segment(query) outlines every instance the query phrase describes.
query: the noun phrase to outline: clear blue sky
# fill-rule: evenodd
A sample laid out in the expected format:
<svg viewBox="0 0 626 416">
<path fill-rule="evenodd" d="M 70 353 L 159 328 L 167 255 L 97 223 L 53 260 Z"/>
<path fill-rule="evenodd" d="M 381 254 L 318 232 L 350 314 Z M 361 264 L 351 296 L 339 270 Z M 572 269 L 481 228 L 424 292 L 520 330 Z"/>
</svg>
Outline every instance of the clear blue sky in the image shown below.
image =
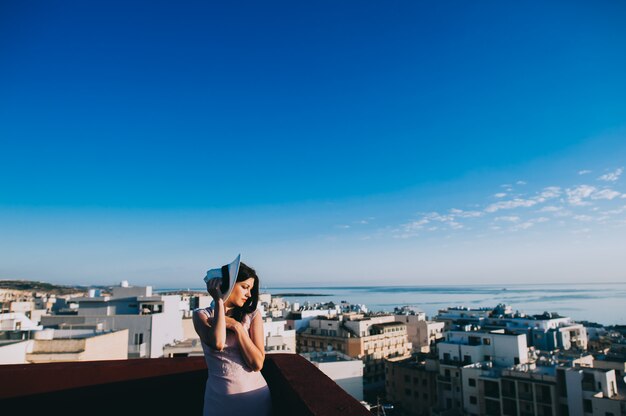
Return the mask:
<svg viewBox="0 0 626 416">
<path fill-rule="evenodd" d="M 618 247 L 626 245 L 626 189 L 622 173 L 626 163 L 626 4 L 621 1 L 568 1 L 519 5 L 507 2 L 439 2 L 321 1 L 317 2 L 5 1 L 0 6 L 0 278 L 38 279 L 62 283 L 112 283 L 123 279 L 158 286 L 194 285 L 207 269 L 233 259 L 237 253 L 258 269 L 266 284 L 374 284 L 383 279 L 394 284 L 479 283 L 502 281 L 624 281 L 626 262 Z"/>
</svg>

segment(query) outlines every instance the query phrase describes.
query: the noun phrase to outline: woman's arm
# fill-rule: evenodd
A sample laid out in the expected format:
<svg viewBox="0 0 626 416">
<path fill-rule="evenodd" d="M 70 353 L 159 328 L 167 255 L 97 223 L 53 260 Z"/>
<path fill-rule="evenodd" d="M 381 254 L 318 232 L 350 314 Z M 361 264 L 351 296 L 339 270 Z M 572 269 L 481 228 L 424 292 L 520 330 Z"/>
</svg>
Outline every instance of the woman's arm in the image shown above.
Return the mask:
<svg viewBox="0 0 626 416">
<path fill-rule="evenodd" d="M 210 347 L 221 352 L 224 348 L 226 337 L 226 329 L 224 303 L 221 297 L 221 291 L 220 289 L 221 279 L 212 279 L 207 282 L 207 290 L 214 300 L 214 306 L 213 317 L 209 317 L 205 311 L 201 310 L 194 311 L 193 316 L 193 320 L 194 328 L 202 341 Z"/>
<path fill-rule="evenodd" d="M 219 351 L 223 350 L 225 344 L 226 334 L 226 327 L 223 302 L 221 299 L 215 303 L 214 316 L 210 317 L 204 310 L 196 310 L 193 314 L 193 322 L 194 328 L 200 339 L 211 348 Z"/>
<path fill-rule="evenodd" d="M 242 324 L 229 317 L 226 318 L 228 328 L 232 327 L 237 336 L 242 354 L 244 359 L 250 368 L 254 371 L 260 371 L 263 366 L 265 354 L 264 347 L 264 337 L 263 322 L 261 316 L 257 313 L 252 320 L 249 333 L 245 329 Z"/>
</svg>

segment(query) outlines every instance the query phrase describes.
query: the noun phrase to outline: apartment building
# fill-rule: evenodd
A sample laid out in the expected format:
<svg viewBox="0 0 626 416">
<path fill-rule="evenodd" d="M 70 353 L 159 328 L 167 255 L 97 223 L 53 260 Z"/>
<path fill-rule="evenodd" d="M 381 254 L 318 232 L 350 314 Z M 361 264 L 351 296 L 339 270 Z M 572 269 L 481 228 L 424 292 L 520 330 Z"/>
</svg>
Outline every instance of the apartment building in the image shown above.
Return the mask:
<svg viewBox="0 0 626 416">
<path fill-rule="evenodd" d="M 437 378 L 439 371 L 439 362 L 434 358 L 422 358 L 418 355 L 410 358 L 398 357 L 385 359 L 385 385 L 386 399 L 394 404 L 394 412 L 404 416 L 427 416 L 431 414 L 431 408 L 437 404 Z"/>
<path fill-rule="evenodd" d="M 47 328 L 57 328 L 61 327 L 91 329 L 100 324 L 105 331 L 128 330 L 128 358 L 153 358 L 162 357 L 164 346 L 183 339 L 182 318 L 183 313 L 180 309 L 180 295 L 153 295 L 151 286 L 142 286 L 132 287 L 125 281 L 118 286 L 114 287 L 110 296 L 97 296 L 99 293 L 91 293 L 89 297 L 75 298 L 79 306 L 76 315 L 51 315 L 42 317 L 42 325 Z"/>
<path fill-rule="evenodd" d="M 392 315 L 366 317 L 361 314 L 352 313 L 342 315 L 335 318 L 326 318 L 318 317 L 311 320 L 307 328 L 297 334 L 297 350 L 302 353 L 329 350 L 335 350 L 343 353 L 351 357 L 360 359 L 365 363 L 364 374 L 364 385 L 368 388 L 382 387 L 384 382 L 384 358 L 409 355 L 412 347 L 407 337 L 406 324 L 396 321 Z"/>
</svg>

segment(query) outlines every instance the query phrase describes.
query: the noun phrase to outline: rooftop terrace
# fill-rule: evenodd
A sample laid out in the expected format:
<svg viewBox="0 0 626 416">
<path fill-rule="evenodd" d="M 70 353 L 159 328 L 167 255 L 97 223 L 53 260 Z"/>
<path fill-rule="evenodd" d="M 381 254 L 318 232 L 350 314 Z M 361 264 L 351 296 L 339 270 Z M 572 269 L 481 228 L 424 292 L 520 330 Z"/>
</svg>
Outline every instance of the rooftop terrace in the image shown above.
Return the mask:
<svg viewBox="0 0 626 416">
<path fill-rule="evenodd" d="M 48 415 L 86 414 L 97 415 L 178 414 L 201 414 L 207 371 L 203 356 L 179 358 L 133 359 L 129 360 L 8 365 L 0 366 L 0 407 L 5 414 L 19 414 L 41 411 Z M 276 416 L 290 415 L 317 416 L 325 415 L 362 416 L 371 415 L 363 406 L 307 360 L 295 354 L 267 354 L 262 372 L 270 388 Z"/>
</svg>

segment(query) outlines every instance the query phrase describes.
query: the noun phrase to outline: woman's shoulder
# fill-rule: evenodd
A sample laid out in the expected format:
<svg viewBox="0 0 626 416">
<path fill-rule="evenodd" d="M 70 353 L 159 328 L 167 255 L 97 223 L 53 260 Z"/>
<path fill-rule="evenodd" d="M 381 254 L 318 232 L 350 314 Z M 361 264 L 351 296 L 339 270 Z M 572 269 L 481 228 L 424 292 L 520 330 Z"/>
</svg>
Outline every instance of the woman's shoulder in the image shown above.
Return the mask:
<svg viewBox="0 0 626 416">
<path fill-rule="evenodd" d="M 245 319 L 249 321 L 250 322 L 252 322 L 256 316 L 260 316 L 260 312 L 259 309 L 255 309 L 254 311 L 250 312 L 245 315 Z"/>
</svg>

